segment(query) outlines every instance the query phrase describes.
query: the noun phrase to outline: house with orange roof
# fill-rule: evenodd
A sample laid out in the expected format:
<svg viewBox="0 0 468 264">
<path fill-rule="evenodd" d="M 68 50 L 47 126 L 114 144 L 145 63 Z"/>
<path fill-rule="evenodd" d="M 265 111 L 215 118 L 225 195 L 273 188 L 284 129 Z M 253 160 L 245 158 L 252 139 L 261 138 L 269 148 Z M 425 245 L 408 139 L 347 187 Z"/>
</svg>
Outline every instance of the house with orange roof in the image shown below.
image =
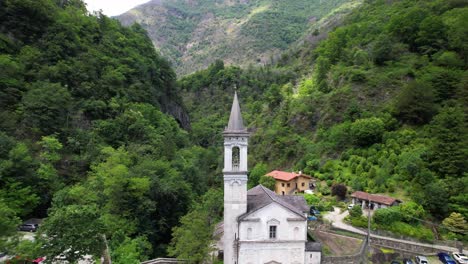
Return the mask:
<svg viewBox="0 0 468 264">
<path fill-rule="evenodd" d="M 301 171 L 297 173 L 295 172 L 289 172 L 274 170 L 265 175 L 272 177 L 276 180 L 275 189 L 275 193 L 281 195 L 288 195 L 306 191 L 307 190 L 311 190 L 315 181 L 311 176 L 302 173 Z"/>
</svg>

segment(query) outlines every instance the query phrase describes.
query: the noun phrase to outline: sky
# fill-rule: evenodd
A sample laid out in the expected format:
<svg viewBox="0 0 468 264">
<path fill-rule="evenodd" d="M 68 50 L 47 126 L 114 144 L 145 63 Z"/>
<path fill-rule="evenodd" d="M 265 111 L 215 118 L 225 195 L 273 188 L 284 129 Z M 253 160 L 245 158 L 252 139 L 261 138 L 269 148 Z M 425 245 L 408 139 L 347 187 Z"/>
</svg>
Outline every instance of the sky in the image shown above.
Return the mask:
<svg viewBox="0 0 468 264">
<path fill-rule="evenodd" d="M 119 15 L 138 5 L 142 4 L 150 0 L 83 0 L 87 5 L 88 11 L 97 11 L 101 9 L 105 15 L 110 16 L 114 16 Z"/>
</svg>

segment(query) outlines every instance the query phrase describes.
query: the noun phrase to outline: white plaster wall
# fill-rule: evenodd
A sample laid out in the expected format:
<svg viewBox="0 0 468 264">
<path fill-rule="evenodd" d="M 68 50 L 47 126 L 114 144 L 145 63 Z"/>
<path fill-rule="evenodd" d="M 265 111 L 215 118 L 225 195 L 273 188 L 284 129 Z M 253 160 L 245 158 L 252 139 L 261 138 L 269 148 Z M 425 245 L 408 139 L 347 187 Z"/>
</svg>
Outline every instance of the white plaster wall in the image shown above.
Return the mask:
<svg viewBox="0 0 468 264">
<path fill-rule="evenodd" d="M 286 209 L 280 205 L 273 203 L 249 215 L 245 220 L 241 222 L 239 227 L 240 233 L 239 264 L 247 263 L 258 264 L 263 264 L 272 260 L 282 263 L 304 263 L 305 255 L 305 243 L 307 238 L 306 233 L 307 222 L 305 220 L 301 221 L 288 221 L 287 218 L 299 218 L 299 216 Z M 268 221 L 279 221 L 277 225 L 277 239 L 269 239 L 269 225 Z M 248 238 L 248 229 L 252 228 L 251 236 Z M 297 228 L 297 232 L 293 231 Z"/>
<path fill-rule="evenodd" d="M 247 175 L 225 175 L 224 178 L 224 264 L 234 264 L 237 258 L 236 252 L 237 251 L 234 245 L 235 238 L 239 236 L 238 231 L 238 226 L 237 217 L 247 212 Z"/>
<path fill-rule="evenodd" d="M 249 263 L 254 264 L 264 264 L 269 262 L 274 261 L 284 264 L 304 264 L 304 243 L 298 242 L 266 243 L 247 242 L 241 244 L 241 248 L 239 254 L 239 264 L 245 264 Z"/>
<path fill-rule="evenodd" d="M 305 256 L 305 260 L 304 263 L 307 264 L 320 264 L 321 262 L 321 253 L 319 252 L 306 252 Z"/>
</svg>

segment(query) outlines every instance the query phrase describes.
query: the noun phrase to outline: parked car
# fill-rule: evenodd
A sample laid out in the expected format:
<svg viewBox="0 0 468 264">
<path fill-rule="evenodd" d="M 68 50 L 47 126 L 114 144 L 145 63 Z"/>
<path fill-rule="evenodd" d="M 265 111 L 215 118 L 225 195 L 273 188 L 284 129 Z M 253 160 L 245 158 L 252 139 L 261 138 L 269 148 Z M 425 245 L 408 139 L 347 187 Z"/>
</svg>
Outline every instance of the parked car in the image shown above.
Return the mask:
<svg viewBox="0 0 468 264">
<path fill-rule="evenodd" d="M 8 258 L 8 256 L 6 252 L 0 252 L 0 263 L 4 263 Z"/>
<path fill-rule="evenodd" d="M 465 254 L 461 253 L 453 252 L 455 253 L 452 253 L 453 258 L 460 264 L 468 264 L 468 258 Z"/>
<path fill-rule="evenodd" d="M 429 262 L 426 257 L 422 256 L 416 256 L 416 263 L 419 264 L 429 264 Z"/>
<path fill-rule="evenodd" d="M 19 226 L 18 229 L 20 231 L 34 232 L 37 231 L 38 227 L 38 224 L 23 224 Z"/>
<path fill-rule="evenodd" d="M 441 252 L 437 254 L 439 258 L 440 261 L 445 264 L 456 264 L 455 260 L 452 259 L 448 254 L 444 252 Z"/>
<path fill-rule="evenodd" d="M 414 264 L 414 262 L 410 259 L 407 258 L 403 259 L 403 264 Z"/>
<path fill-rule="evenodd" d="M 43 264 L 46 258 L 47 257 L 42 257 L 32 260 L 28 258 L 25 258 L 21 256 L 16 256 L 6 261 L 6 264 L 14 264 L 12 263 L 19 264 Z"/>
<path fill-rule="evenodd" d="M 355 204 L 352 204 L 348 205 L 347 209 L 350 210 L 355 206 Z"/>
<path fill-rule="evenodd" d="M 32 263 L 36 264 L 40 264 L 44 263 L 44 262 L 46 258 L 47 257 L 42 257 L 38 258 L 32 261 Z"/>
</svg>

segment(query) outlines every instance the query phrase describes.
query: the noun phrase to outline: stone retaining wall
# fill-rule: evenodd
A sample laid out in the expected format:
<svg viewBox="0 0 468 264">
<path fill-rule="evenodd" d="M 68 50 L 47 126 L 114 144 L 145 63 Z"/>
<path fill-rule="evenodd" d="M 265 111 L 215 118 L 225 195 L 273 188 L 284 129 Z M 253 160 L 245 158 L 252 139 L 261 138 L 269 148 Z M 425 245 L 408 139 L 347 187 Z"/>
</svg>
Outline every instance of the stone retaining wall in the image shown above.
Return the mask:
<svg viewBox="0 0 468 264">
<path fill-rule="evenodd" d="M 434 254 L 441 251 L 441 250 L 434 247 L 421 245 L 410 243 L 403 243 L 399 241 L 396 241 L 385 239 L 373 237 L 371 235 L 370 242 L 372 246 L 379 246 L 392 249 L 397 250 L 419 254 L 426 255 Z"/>
<path fill-rule="evenodd" d="M 367 244 L 367 239 L 364 239 L 361 247 L 358 253 L 354 254 L 355 255 L 341 256 L 324 256 L 323 255 L 321 264 L 352 264 L 365 263 L 366 252 Z"/>
<path fill-rule="evenodd" d="M 178 260 L 174 258 L 158 258 L 156 259 L 150 260 L 142 262 L 140 263 L 143 264 L 172 264 L 187 263 L 186 261 L 182 260 Z"/>
</svg>

